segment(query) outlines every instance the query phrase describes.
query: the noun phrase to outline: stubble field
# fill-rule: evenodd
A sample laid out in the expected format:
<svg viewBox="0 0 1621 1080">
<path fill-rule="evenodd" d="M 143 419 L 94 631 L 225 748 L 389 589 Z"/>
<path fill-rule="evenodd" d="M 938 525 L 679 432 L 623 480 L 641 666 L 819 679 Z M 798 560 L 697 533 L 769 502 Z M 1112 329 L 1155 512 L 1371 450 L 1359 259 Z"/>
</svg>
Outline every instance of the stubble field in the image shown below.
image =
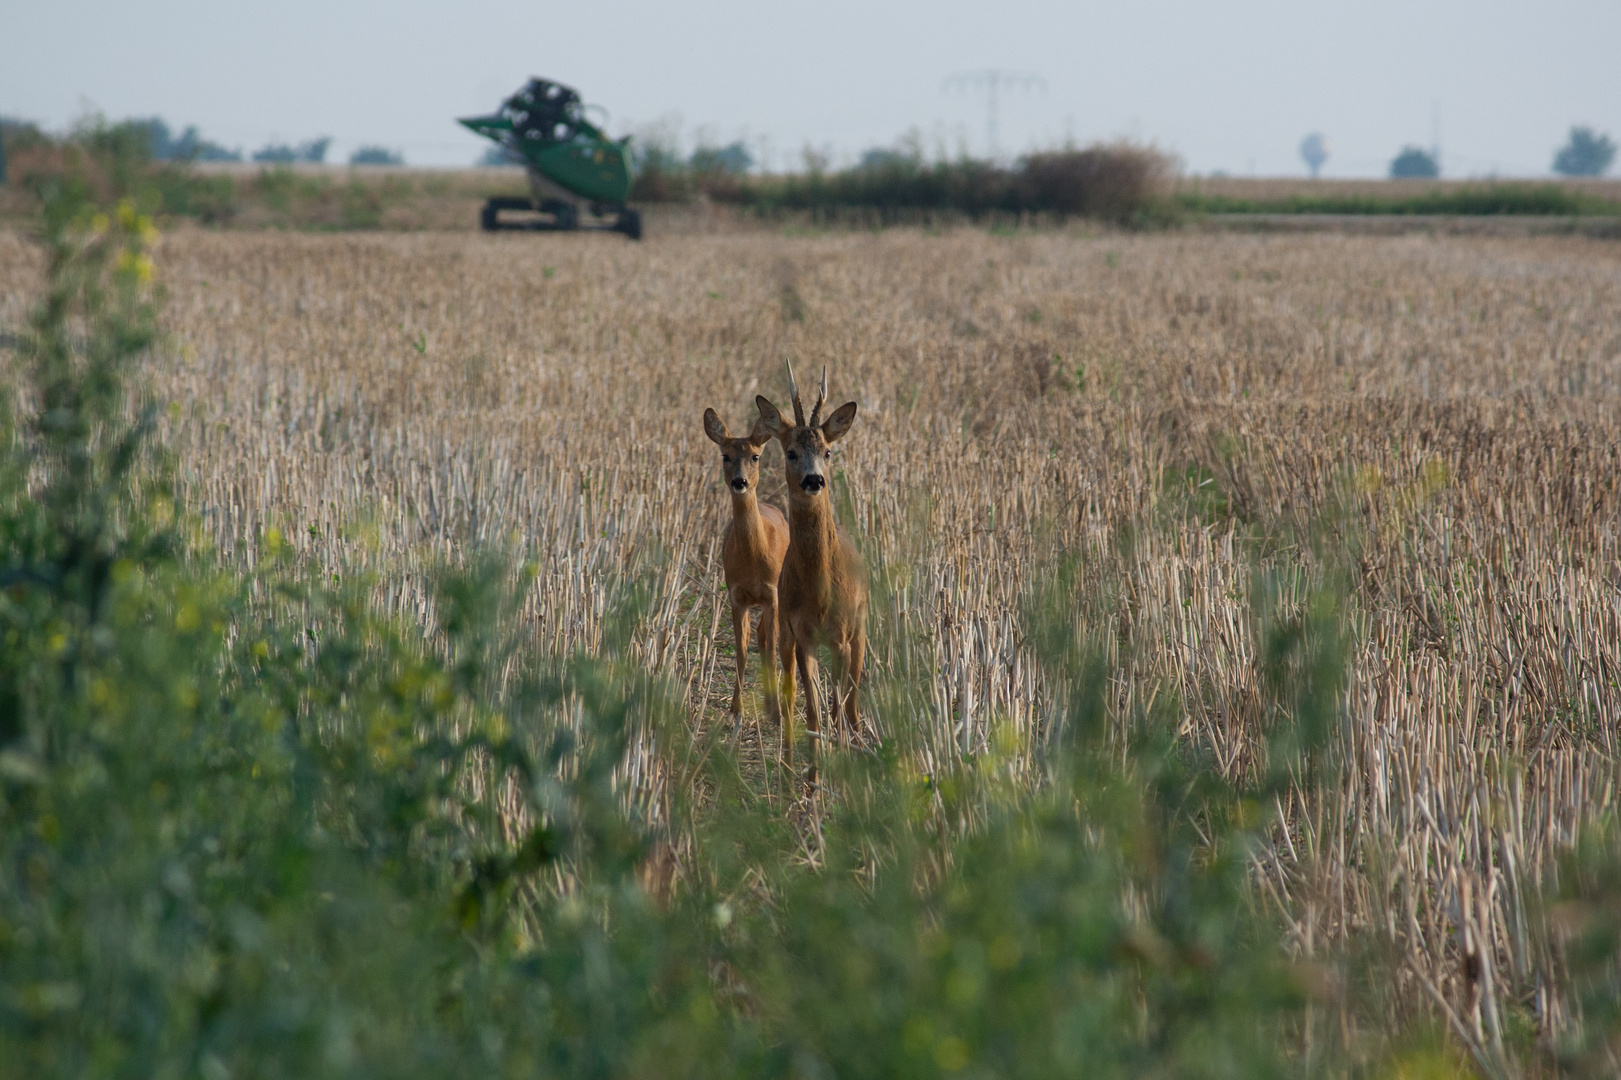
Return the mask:
<svg viewBox="0 0 1621 1080">
<path fill-rule="evenodd" d="M 525 615 L 538 649 L 595 649 L 636 581 L 648 587 L 633 638 L 638 655 L 682 684 L 694 727 L 724 726 L 735 662 L 718 554 L 728 504 L 700 417 L 712 405 L 735 430 L 752 422 L 756 392 L 785 404 L 784 357 L 803 374 L 827 365 L 833 401 L 858 400 L 861 414 L 837 455 L 833 498 L 867 554 L 878 598 L 866 679 L 919 678 L 927 688 L 917 769 L 926 775 L 948 758 L 992 755 L 1028 783 L 1053 710 L 1022 616 L 1032 591 L 1062 563 L 1080 566 L 1086 627 L 1110 643 L 1116 716 L 1174 704 L 1183 737 L 1235 773 L 1251 766 L 1266 717 L 1257 646 L 1263 578 L 1305 603 L 1312 575 L 1343 573 L 1354 647 L 1343 703 L 1343 783 L 1301 785 L 1255 875 L 1302 956 L 1375 948 L 1397 956 L 1387 1008 L 1433 1010 L 1464 1041 L 1490 1046 L 1517 1024 L 1551 1030 L 1560 1020 L 1523 884 L 1547 873 L 1581 827 L 1613 806 L 1616 724 L 1621 718 L 1621 415 L 1621 247 L 1577 239 L 988 233 L 664 234 L 638 246 L 603 237 L 174 233 L 157 251 L 172 339 L 152 372 L 191 505 L 222 552 L 251 562 L 270 528 L 337 574 L 375 570 L 387 603 L 408 620 L 423 617 L 425 569 L 485 544 L 510 547 L 539 566 Z M 0 239 L 0 323 L 21 323 L 39 266 L 20 240 Z M 733 739 L 743 760 L 768 770 L 779 750 L 756 693 Z M 627 789 L 656 809 L 664 779 L 649 754 L 631 759 Z M 781 504 L 781 452 L 768 448 L 763 495 Z"/>
</svg>

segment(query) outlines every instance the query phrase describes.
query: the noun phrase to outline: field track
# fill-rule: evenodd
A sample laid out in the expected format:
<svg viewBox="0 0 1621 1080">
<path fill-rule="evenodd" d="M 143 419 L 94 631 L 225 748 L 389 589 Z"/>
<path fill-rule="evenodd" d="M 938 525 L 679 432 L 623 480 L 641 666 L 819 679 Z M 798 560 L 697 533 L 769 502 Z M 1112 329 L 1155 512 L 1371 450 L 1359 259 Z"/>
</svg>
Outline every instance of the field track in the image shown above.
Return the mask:
<svg viewBox="0 0 1621 1080">
<path fill-rule="evenodd" d="M 1248 766 L 1262 721 L 1251 576 L 1258 566 L 1294 582 L 1318 563 L 1298 537 L 1322 509 L 1344 498 L 1358 537 L 1345 790 L 1303 790 L 1258 874 L 1305 954 L 1368 934 L 1404 954 L 1408 1001 L 1444 995 L 1466 1025 L 1490 1025 L 1533 995 L 1544 958 L 1529 939 L 1517 875 L 1543 873 L 1584 821 L 1613 806 L 1621 668 L 1621 244 L 1576 238 L 1020 234 L 968 230 L 786 235 L 767 232 L 655 237 L 639 247 L 609 237 L 176 232 L 158 251 L 172 342 L 153 367 L 186 488 L 209 536 L 234 558 L 249 559 L 269 526 L 337 572 L 369 567 L 402 617 L 422 618 L 422 568 L 478 543 L 516 546 L 541 566 L 528 614 L 538 648 L 594 649 L 627 580 L 649 581 L 652 599 L 634 647 L 685 689 L 694 724 L 720 723 L 734 665 L 716 550 L 727 504 L 699 417 L 711 405 L 736 429 L 752 420 L 756 392 L 784 403 L 783 356 L 807 373 L 826 363 L 834 402 L 856 398 L 862 412 L 841 448 L 836 485 L 885 601 L 868 677 L 923 670 L 931 690 L 923 760 L 1012 746 L 1007 769 L 1022 777 L 1050 706 L 1018 614 L 1029 585 L 1066 552 L 1082 555 L 1116 654 L 1114 688 L 1122 713 L 1168 696 L 1181 704 L 1184 732 L 1234 770 Z M 40 263 L 20 239 L 0 234 L 0 328 L 23 322 Z M 755 701 L 739 745 L 774 756 L 773 731 L 754 744 Z M 780 494 L 781 452 L 766 451 L 766 496 Z"/>
</svg>

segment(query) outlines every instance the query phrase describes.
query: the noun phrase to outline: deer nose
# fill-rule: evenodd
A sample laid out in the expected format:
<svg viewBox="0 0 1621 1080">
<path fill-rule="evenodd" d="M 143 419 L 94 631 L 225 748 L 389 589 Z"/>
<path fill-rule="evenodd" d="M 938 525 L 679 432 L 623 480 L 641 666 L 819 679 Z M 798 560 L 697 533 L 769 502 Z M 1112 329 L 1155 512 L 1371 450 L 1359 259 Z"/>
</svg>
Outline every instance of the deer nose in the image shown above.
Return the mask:
<svg viewBox="0 0 1621 1080">
<path fill-rule="evenodd" d="M 748 482 L 745 478 L 739 477 L 733 477 L 730 482 L 732 489 L 737 492 L 741 493 L 746 491 L 748 487 Z"/>
<path fill-rule="evenodd" d="M 801 480 L 800 485 L 803 490 L 810 494 L 814 494 L 822 490 L 826 483 L 825 478 L 819 474 L 811 474 L 806 476 Z"/>
</svg>

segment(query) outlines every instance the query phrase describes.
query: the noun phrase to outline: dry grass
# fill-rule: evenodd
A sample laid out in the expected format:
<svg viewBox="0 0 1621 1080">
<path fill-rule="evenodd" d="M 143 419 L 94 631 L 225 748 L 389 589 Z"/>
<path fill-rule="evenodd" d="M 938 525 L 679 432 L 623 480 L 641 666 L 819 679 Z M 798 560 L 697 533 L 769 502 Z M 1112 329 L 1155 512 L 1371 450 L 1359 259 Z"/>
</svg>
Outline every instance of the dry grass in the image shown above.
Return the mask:
<svg viewBox="0 0 1621 1080">
<path fill-rule="evenodd" d="M 1374 947 L 1399 958 L 1381 1007 L 1398 1016 L 1446 1002 L 1459 1036 L 1486 1046 L 1517 1026 L 1557 1024 L 1549 966 L 1523 892 L 1589 819 L 1611 807 L 1621 693 L 1621 326 L 1621 248 L 1587 241 L 1345 237 L 990 235 L 968 231 L 791 237 L 768 234 L 666 236 L 639 246 L 588 236 L 174 234 L 161 247 L 176 347 L 155 375 L 174 413 L 185 481 L 217 542 L 251 560 L 258 531 L 272 525 L 336 569 L 373 566 L 403 616 L 423 617 L 419 568 L 477 542 L 517 542 L 543 567 L 528 612 L 539 647 L 594 649 L 618 583 L 645 574 L 655 587 L 636 648 L 682 683 L 695 724 L 720 722 L 734 664 L 716 553 L 727 504 L 699 417 L 707 404 L 742 425 L 757 391 L 783 398 L 782 356 L 809 371 L 828 363 L 833 396 L 862 403 L 836 479 L 889 604 L 870 662 L 879 677 L 911 649 L 933 686 L 924 758 L 982 751 L 997 731 L 1031 744 L 1043 737 L 1047 693 L 1022 640 L 1019 599 L 1059 548 L 1081 552 L 1108 601 L 1121 710 L 1167 694 L 1181 701 L 1185 732 L 1237 770 L 1251 760 L 1260 711 L 1250 570 L 1257 560 L 1289 573 L 1313 561 L 1305 547 L 1259 548 L 1344 494 L 1361 535 L 1345 788 L 1301 791 L 1258 871 L 1303 954 Z M 0 324 L 17 325 L 37 273 L 20 241 L 0 238 Z M 770 449 L 762 473 L 780 488 L 780 452 Z"/>
</svg>

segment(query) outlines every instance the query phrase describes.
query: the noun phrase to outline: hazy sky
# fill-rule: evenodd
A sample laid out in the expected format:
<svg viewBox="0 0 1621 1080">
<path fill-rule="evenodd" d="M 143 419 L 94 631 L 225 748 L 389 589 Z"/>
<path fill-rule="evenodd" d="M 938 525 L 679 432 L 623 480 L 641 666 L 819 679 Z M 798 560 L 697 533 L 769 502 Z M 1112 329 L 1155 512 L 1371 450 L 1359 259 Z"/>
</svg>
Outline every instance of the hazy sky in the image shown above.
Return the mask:
<svg viewBox="0 0 1621 1080">
<path fill-rule="evenodd" d="M 831 0 L 793 4 L 597 0 L 569 3 L 300 0 L 0 0 L 0 111 L 61 127 L 91 108 L 115 118 L 156 114 L 232 147 L 333 135 L 335 161 L 363 142 L 401 148 L 411 163 L 468 164 L 486 144 L 452 123 L 455 116 L 491 111 L 532 73 L 565 81 L 608 110 L 616 133 L 657 122 L 678 123 L 686 141 L 747 139 L 777 168 L 797 163 L 807 143 L 844 160 L 916 128 L 927 147 L 986 149 L 984 96 L 941 89 L 945 78 L 962 70 L 996 68 L 1036 72 L 1047 89 L 1003 94 L 999 146 L 1004 155 L 1060 142 L 1126 136 L 1157 142 L 1198 172 L 1300 174 L 1299 141 L 1312 130 L 1325 132 L 1333 148 L 1324 175 L 1379 176 L 1402 144 L 1429 144 L 1437 114 L 1446 175 L 1543 175 L 1571 124 L 1590 124 L 1621 139 L 1621 0 L 1303 2 L 1166 0 L 1100 3 Z"/>
</svg>

